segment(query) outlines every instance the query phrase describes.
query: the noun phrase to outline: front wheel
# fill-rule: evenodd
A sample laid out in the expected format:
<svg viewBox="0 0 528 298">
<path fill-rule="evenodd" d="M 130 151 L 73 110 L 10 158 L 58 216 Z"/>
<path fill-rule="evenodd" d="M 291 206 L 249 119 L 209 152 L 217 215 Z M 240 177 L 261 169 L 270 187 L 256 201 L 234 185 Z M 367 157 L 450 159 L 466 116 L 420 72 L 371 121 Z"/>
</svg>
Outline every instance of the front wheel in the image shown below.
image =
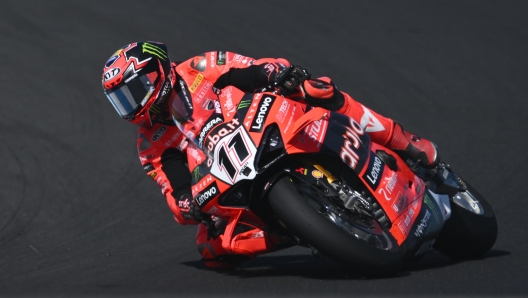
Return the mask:
<svg viewBox="0 0 528 298">
<path fill-rule="evenodd" d="M 334 204 L 311 186 L 304 182 L 293 180 L 289 177 L 283 177 L 273 186 L 269 194 L 269 203 L 279 219 L 292 234 L 327 257 L 343 265 L 351 271 L 367 276 L 381 276 L 392 275 L 398 271 L 402 263 L 400 248 L 390 233 L 375 220 L 371 218 L 356 217 Z"/>
<path fill-rule="evenodd" d="M 494 212 L 488 203 L 472 186 L 465 182 L 467 190 L 458 193 L 450 199 L 452 212 L 450 217 L 446 222 L 438 238 L 433 247 L 442 253 L 454 258 L 473 258 L 478 257 L 490 250 L 496 241 L 498 230 L 497 223 Z"/>
</svg>

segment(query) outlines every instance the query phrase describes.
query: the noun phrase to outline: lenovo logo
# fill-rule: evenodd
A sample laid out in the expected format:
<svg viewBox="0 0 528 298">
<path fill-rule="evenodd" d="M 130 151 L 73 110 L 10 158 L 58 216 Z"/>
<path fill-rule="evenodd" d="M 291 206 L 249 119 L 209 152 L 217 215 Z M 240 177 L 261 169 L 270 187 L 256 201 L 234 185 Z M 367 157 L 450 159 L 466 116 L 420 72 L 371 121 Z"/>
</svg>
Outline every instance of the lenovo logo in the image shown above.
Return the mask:
<svg viewBox="0 0 528 298">
<path fill-rule="evenodd" d="M 263 128 L 263 124 L 264 124 L 271 108 L 276 97 L 274 96 L 266 96 L 261 99 L 261 100 L 258 107 L 257 114 L 253 121 L 251 125 L 250 132 L 261 132 Z"/>
</svg>

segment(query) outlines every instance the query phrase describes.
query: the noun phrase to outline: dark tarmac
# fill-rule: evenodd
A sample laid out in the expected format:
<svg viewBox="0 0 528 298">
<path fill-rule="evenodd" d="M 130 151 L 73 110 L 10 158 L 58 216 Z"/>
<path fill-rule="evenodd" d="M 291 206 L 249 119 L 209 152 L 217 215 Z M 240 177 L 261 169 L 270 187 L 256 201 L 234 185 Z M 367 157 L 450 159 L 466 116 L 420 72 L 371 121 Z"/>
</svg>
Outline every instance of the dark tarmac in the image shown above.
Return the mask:
<svg viewBox="0 0 528 298">
<path fill-rule="evenodd" d="M 522 173 L 528 159 L 522 150 L 528 147 L 528 30 L 528 1 L 118 1 L 16 1 L 3 1 L 0 10 L 0 80 L 5 88 L 0 94 L 0 296 L 374 296 L 528 296 L 528 263 L 526 175 Z M 368 280 L 354 278 L 332 263 L 312 257 L 308 248 L 294 248 L 259 257 L 230 272 L 213 272 L 202 265 L 194 243 L 196 227 L 176 224 L 157 185 L 145 175 L 136 153 L 136 127 L 120 119 L 103 94 L 100 81 L 104 63 L 121 46 L 140 39 L 166 42 L 172 60 L 181 60 L 210 50 L 227 50 L 254 57 L 283 57 L 308 69 L 315 76 L 331 76 L 340 88 L 379 113 L 394 118 L 409 130 L 438 143 L 442 158 L 483 193 L 495 210 L 500 232 L 495 247 L 480 260 L 455 261 L 432 251 L 423 260 L 406 266 L 395 278 Z"/>
</svg>

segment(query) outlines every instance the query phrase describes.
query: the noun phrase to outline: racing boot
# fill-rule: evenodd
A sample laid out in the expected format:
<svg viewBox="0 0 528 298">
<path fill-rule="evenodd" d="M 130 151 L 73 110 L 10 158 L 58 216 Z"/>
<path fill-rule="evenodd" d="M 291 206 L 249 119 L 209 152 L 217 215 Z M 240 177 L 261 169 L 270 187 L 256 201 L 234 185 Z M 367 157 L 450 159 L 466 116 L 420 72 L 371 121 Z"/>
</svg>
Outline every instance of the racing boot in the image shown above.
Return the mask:
<svg viewBox="0 0 528 298">
<path fill-rule="evenodd" d="M 225 239 L 225 230 L 230 228 L 225 226 L 219 235 L 209 230 L 206 225 L 202 224 L 198 227 L 197 238 L 197 247 L 206 266 L 213 269 L 229 269 L 243 262 L 254 258 L 258 255 L 277 250 L 275 243 L 279 242 L 278 238 L 252 225 L 234 220 L 234 229 L 231 235 L 231 239 Z M 227 241 L 229 247 L 225 247 Z"/>
<path fill-rule="evenodd" d="M 222 236 L 212 238 L 205 224 L 200 224 L 197 233 L 197 247 L 199 252 L 202 256 L 202 260 L 206 267 L 213 269 L 230 269 L 240 263 L 250 259 L 249 256 L 238 254 L 233 254 L 222 247 Z"/>
<path fill-rule="evenodd" d="M 406 131 L 398 123 L 394 122 L 394 126 L 392 135 L 390 139 L 387 143 L 387 147 L 403 157 L 411 159 L 414 162 L 426 167 L 431 168 L 436 166 L 440 160 L 436 144 L 428 140 Z"/>
</svg>

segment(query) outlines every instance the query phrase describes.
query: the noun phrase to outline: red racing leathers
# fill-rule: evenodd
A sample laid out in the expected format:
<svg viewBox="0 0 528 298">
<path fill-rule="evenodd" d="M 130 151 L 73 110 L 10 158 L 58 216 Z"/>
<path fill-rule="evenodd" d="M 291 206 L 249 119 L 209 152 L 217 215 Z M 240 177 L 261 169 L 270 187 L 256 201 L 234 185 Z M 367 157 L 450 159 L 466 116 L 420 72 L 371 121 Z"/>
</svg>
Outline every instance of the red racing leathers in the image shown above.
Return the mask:
<svg viewBox="0 0 528 298">
<path fill-rule="evenodd" d="M 192 203 L 191 178 L 190 170 L 186 162 L 186 154 L 198 154 L 196 150 L 187 151 L 187 142 L 178 128 L 170 121 L 155 124 L 150 128 L 140 128 L 137 142 L 140 160 L 146 172 L 160 187 L 177 222 L 181 224 L 200 224 L 194 220 L 190 211 Z M 212 89 L 219 90 L 231 85 L 246 92 L 253 92 L 268 85 L 282 67 L 289 66 L 288 60 L 280 59 L 262 59 L 258 60 L 229 52 L 214 51 L 200 55 L 179 63 L 173 63 L 173 74 L 177 74 L 178 78 L 183 79 L 189 88 L 194 104 L 200 103 L 203 99 L 204 95 Z M 223 256 L 237 254 L 251 257 L 275 249 L 266 232 L 258 227 L 245 225 L 226 248 L 222 243 L 222 236 L 215 238 L 208 237 L 205 225 L 201 224 L 198 229 L 197 242 L 199 251 L 207 262 L 217 260 Z M 391 140 L 394 125 L 393 121 L 374 112 L 356 101 L 346 93 L 340 92 L 344 97 L 344 103 L 337 111 L 354 119 L 363 126 L 373 141 L 385 145 Z M 215 266 L 216 262 L 209 262 L 208 266 Z"/>
</svg>

